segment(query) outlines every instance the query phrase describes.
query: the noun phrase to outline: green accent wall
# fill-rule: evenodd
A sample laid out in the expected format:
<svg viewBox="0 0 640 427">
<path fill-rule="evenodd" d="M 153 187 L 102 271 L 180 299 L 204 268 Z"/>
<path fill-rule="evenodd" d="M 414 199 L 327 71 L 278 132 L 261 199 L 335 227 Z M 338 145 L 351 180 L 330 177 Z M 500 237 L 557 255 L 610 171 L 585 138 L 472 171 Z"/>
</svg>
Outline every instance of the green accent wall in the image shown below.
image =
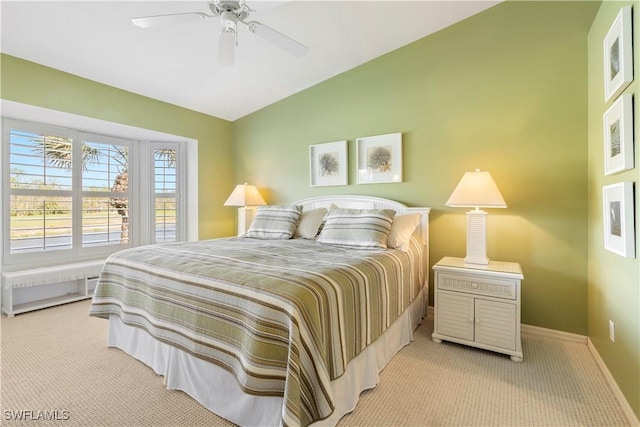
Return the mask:
<svg viewBox="0 0 640 427">
<path fill-rule="evenodd" d="M 640 95 L 640 28 L 634 24 L 634 57 L 635 81 L 622 92 L 634 95 L 635 169 L 608 176 L 604 176 L 603 123 L 603 114 L 614 101 L 604 102 L 603 40 L 620 9 L 628 5 L 633 5 L 633 22 L 637 25 L 640 11 L 640 1 L 617 2 L 604 1 L 595 18 L 588 39 L 589 79 L 588 208 L 588 324 L 589 337 L 633 409 L 637 417 L 640 418 L 640 253 L 639 244 L 640 240 L 639 196 L 640 146 L 640 110 L 637 105 Z M 636 258 L 625 258 L 604 249 L 603 205 L 602 186 L 624 181 L 635 182 L 635 214 Z M 615 342 L 610 341 L 608 324 L 611 319 L 615 324 Z"/>
<path fill-rule="evenodd" d="M 310 196 L 336 193 L 374 195 L 396 199 L 412 206 L 431 206 L 431 265 L 444 256 L 466 256 L 466 209 L 445 207 L 445 202 L 465 172 L 477 168 L 490 171 L 508 204 L 508 209 L 488 209 L 488 255 L 490 259 L 520 262 L 524 273 L 522 292 L 522 320 L 526 324 L 587 335 L 587 34 L 598 7 L 597 2 L 507 2 L 317 85 L 232 123 L 237 180 L 257 184 L 269 203 L 286 203 Z M 357 185 L 355 138 L 402 131 L 404 182 L 391 184 Z M 349 150 L 349 185 L 336 187 L 309 187 L 308 145 L 347 139 Z"/>
<path fill-rule="evenodd" d="M 236 212 L 232 208 L 220 209 L 234 187 L 231 147 L 231 124 L 227 121 L 102 84 L 8 55 L 2 54 L 0 58 L 0 98 L 45 108 L 171 134 L 198 140 L 199 200 L 199 235 L 200 239 L 227 236 L 234 233 Z"/>
</svg>

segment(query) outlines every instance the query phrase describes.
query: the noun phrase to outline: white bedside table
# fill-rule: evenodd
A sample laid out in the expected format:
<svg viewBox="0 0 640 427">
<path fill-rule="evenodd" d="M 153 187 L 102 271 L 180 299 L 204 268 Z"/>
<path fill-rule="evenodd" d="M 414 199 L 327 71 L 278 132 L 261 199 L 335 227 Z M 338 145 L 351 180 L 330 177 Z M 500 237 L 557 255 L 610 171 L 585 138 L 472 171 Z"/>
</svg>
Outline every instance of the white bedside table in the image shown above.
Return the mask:
<svg viewBox="0 0 640 427">
<path fill-rule="evenodd" d="M 434 331 L 431 338 L 438 344 L 443 340 L 454 342 L 510 355 L 512 361 L 521 362 L 523 358 L 520 327 L 521 315 L 521 282 L 523 276 L 519 263 L 490 261 L 488 265 L 465 264 L 462 258 L 445 257 L 432 267 L 435 273 Z"/>
</svg>

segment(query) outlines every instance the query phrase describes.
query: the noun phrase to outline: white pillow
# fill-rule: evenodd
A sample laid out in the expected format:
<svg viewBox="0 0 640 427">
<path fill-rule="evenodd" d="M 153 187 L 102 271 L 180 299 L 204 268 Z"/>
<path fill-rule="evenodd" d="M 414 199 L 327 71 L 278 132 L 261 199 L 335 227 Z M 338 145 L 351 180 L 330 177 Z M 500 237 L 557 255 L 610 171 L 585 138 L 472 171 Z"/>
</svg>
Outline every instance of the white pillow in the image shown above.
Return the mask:
<svg viewBox="0 0 640 427">
<path fill-rule="evenodd" d="M 324 219 L 324 218 L 328 211 L 326 208 L 318 208 L 307 210 L 302 212 L 298 226 L 294 234 L 294 238 L 299 238 L 312 239 L 316 237 Z"/>
<path fill-rule="evenodd" d="M 410 239 L 421 220 L 421 214 L 403 214 L 401 215 L 396 215 L 394 219 L 388 236 L 387 245 L 389 248 L 393 248 L 407 250 L 409 246 Z"/>
<path fill-rule="evenodd" d="M 318 237 L 321 233 L 325 225 L 328 214 L 328 212 L 327 213 L 325 216 L 324 216 L 319 228 L 317 236 Z M 334 203 L 333 202 L 330 206 L 328 211 L 332 211 L 331 210 L 335 209 L 339 209 L 339 207 Z"/>
</svg>

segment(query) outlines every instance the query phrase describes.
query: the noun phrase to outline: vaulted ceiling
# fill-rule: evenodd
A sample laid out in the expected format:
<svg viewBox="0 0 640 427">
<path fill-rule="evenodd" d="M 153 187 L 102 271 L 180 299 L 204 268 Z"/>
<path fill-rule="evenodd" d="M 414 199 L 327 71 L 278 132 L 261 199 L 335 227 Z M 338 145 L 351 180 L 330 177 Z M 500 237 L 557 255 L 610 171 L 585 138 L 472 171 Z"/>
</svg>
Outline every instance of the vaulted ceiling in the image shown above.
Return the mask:
<svg viewBox="0 0 640 427">
<path fill-rule="evenodd" d="M 136 17 L 195 12 L 212 15 L 207 1 L 1 1 L 1 52 L 145 96 L 232 121 L 277 101 L 426 36 L 495 5 L 500 1 L 330 1 L 273 1 L 247 0 L 247 5 L 254 10 L 247 21 L 257 21 L 290 37 L 308 47 L 307 53 L 299 59 L 252 33 L 244 26 L 238 25 L 234 66 L 219 66 L 217 55 L 219 33 L 222 27 L 219 17 L 144 29 L 133 25 L 131 19 Z"/>
</svg>

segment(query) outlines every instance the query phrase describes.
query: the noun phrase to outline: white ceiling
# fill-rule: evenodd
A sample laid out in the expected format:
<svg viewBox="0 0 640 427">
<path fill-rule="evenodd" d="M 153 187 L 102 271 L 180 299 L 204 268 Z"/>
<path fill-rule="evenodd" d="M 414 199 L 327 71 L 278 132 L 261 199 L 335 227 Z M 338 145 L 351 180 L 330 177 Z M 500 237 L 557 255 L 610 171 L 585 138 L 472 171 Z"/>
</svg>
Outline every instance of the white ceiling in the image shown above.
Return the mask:
<svg viewBox="0 0 640 427">
<path fill-rule="evenodd" d="M 217 39 L 221 25 L 217 19 L 144 29 L 132 25 L 131 18 L 135 17 L 188 12 L 210 13 L 207 1 L 2 1 L 0 5 L 1 21 L 1 52 L 145 96 L 232 121 L 277 101 L 421 38 L 497 4 L 501 0 L 389 1 L 283 1 L 247 0 L 247 4 L 256 11 L 249 17 L 279 31 L 307 46 L 309 50 L 303 58 L 296 58 L 250 33 L 241 25 L 234 67 L 222 67 L 217 64 Z"/>
</svg>

